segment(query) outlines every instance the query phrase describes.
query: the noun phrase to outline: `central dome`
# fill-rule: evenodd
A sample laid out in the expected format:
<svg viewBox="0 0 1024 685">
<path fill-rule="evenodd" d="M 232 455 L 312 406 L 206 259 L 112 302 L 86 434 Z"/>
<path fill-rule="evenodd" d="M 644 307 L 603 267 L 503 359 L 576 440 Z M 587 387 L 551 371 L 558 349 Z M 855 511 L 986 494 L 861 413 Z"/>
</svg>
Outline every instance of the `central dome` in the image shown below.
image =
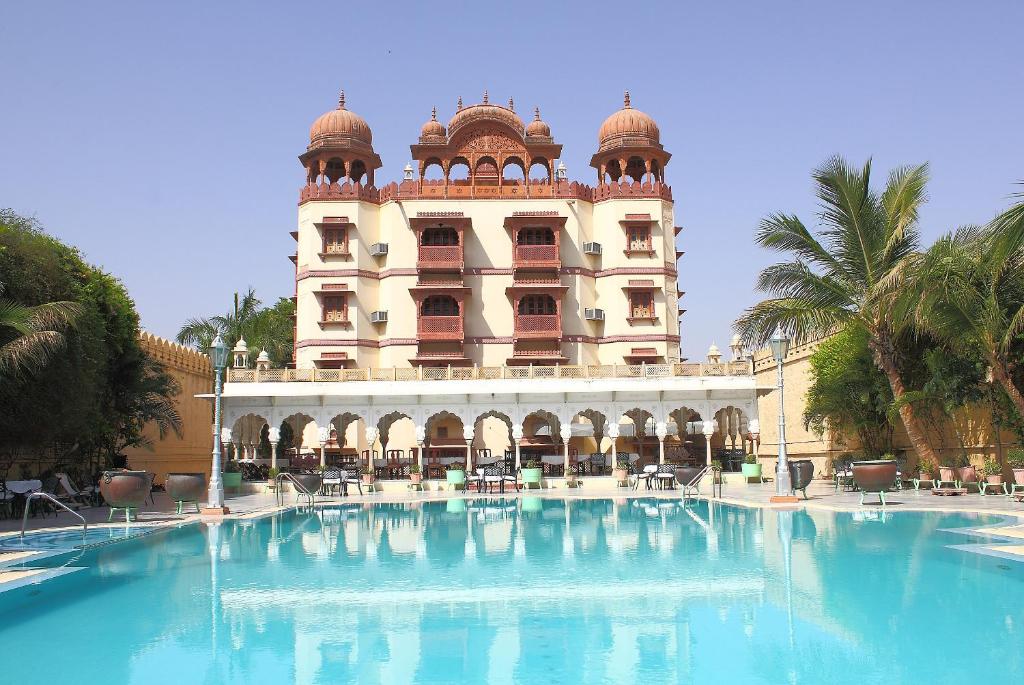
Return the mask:
<svg viewBox="0 0 1024 685">
<path fill-rule="evenodd" d="M 337 109 L 328 112 L 320 116 L 312 125 L 310 131 L 310 141 L 312 145 L 331 138 L 350 138 L 371 145 L 372 141 L 372 133 L 369 126 L 363 118 L 345 108 L 345 97 L 343 91 L 341 92 Z"/>
<path fill-rule="evenodd" d="M 660 131 L 655 121 L 648 115 L 631 107 L 629 92 L 624 95 L 624 107 L 606 119 L 599 129 L 599 149 L 604 150 L 612 147 L 627 146 L 655 146 L 660 147 Z"/>
<path fill-rule="evenodd" d="M 486 120 L 498 121 L 513 129 L 522 137 L 525 133 L 525 125 L 518 115 L 510 108 L 506 108 L 499 105 L 490 104 L 487 92 L 485 90 L 483 103 L 463 108 L 461 97 L 459 100 L 457 112 L 449 121 L 448 130 L 449 138 L 452 138 L 459 129 L 471 123 Z"/>
</svg>

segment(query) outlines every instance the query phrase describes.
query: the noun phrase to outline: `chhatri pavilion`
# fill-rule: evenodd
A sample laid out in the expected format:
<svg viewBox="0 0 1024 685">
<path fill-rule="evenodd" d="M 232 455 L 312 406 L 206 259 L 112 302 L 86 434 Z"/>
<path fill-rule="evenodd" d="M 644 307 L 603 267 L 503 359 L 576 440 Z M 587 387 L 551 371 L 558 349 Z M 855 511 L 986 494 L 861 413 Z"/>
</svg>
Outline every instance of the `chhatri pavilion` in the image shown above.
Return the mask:
<svg viewBox="0 0 1024 685">
<path fill-rule="evenodd" d="M 224 388 L 224 440 L 239 458 L 253 458 L 261 440 L 273 447 L 268 461 L 277 467 L 305 455 L 321 462 L 366 465 L 382 476 L 402 477 L 414 461 L 429 475 L 448 460 L 467 460 L 471 466 L 502 461 L 512 468 L 534 458 L 555 469 L 577 461 L 583 473 L 603 473 L 619 460 L 709 462 L 717 451 L 750 449 L 758 440 L 757 390 L 750 362 L 736 343 L 729 362 L 713 346 L 706 363 L 690 363 L 680 357 L 677 227 L 671 189 L 664 180 L 670 160 L 655 119 L 633 107 L 627 92 L 622 107 L 600 123 L 593 157 L 594 185 L 569 180 L 554 133 L 536 108 L 524 122 L 511 99 L 504 106 L 491 102 L 485 91 L 481 104 L 464 105 L 461 98 L 446 126 L 434 111 L 421 128 L 399 182 L 375 185 L 383 162 L 374 149 L 372 129 L 344 100 L 312 122 L 307 149 L 299 156 L 305 175 L 299 198 L 294 255 L 296 318 L 293 368 L 271 370 L 264 354 L 251 365 L 246 343 L 240 342 Z M 283 435 L 293 436 L 294 450 L 278 450 Z"/>
</svg>

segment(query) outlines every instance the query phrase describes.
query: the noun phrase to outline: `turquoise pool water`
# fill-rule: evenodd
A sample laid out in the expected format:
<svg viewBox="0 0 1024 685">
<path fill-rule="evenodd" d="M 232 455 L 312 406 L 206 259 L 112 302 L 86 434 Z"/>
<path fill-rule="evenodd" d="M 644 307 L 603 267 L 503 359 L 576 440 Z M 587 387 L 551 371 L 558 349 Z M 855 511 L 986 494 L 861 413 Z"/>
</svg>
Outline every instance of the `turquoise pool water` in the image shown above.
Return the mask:
<svg viewBox="0 0 1024 685">
<path fill-rule="evenodd" d="M 999 522 L 995 517 L 897 512 L 885 516 L 751 510 L 716 504 L 650 500 L 566 500 L 526 498 L 339 507 L 208 526 L 196 524 L 47 559 L 42 564 L 82 569 L 0 595 L 3 682 L 262 684 L 267 683 L 718 683 L 961 683 L 979 679 L 1024 683 L 1024 563 L 963 548 L 985 540 L 962 529 Z"/>
</svg>

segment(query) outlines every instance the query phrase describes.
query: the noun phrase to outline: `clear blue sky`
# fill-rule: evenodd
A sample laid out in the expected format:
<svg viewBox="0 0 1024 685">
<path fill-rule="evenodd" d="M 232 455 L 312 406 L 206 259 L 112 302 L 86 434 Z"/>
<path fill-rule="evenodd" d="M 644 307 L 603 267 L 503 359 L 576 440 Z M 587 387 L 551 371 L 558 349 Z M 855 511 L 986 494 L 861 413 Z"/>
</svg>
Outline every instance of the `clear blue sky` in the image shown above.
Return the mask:
<svg viewBox="0 0 1024 685">
<path fill-rule="evenodd" d="M 595 173 L 587 166 L 601 121 L 620 106 L 623 89 L 631 90 L 634 106 L 654 116 L 673 158 L 667 169 L 682 233 L 681 287 L 684 291 L 683 353 L 699 358 L 713 340 L 725 348 L 736 313 L 753 302 L 756 273 L 772 257 L 752 244 L 752 234 L 764 214 L 785 209 L 814 220 L 809 171 L 834 153 L 859 162 L 872 155 L 879 172 L 905 163 L 932 162 L 931 202 L 922 218 L 928 238 L 961 223 L 983 222 L 1003 207 L 1024 173 L 1024 56 L 1021 52 L 1022 1 L 704 2 L 473 3 L 51 2 L 5 2 L 0 9 L 0 79 L 6 99 L 0 118 L 0 204 L 37 218 L 53 233 L 126 282 L 147 329 L 170 338 L 186 318 L 226 311 L 232 292 L 253 284 L 266 302 L 293 291 L 292 240 L 302 170 L 298 162 L 314 118 L 334 106 L 339 86 L 345 86 L 350 107 L 368 120 L 384 165 L 377 179 L 396 180 L 432 104 L 446 121 L 459 95 L 476 103 L 485 87 L 499 103 L 512 96 L 524 114 L 538 104 L 563 149 L 570 176 L 591 183 Z"/>
</svg>

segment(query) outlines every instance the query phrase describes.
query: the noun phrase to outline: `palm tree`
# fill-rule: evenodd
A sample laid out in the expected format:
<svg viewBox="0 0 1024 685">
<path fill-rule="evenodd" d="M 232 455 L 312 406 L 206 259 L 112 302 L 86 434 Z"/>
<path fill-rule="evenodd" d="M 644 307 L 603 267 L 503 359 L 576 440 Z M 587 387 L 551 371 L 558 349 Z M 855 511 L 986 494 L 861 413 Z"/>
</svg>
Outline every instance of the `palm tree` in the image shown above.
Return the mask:
<svg viewBox="0 0 1024 685">
<path fill-rule="evenodd" d="M 900 316 L 893 303 L 906 278 L 906 258 L 915 252 L 918 242 L 918 210 L 925 200 L 927 165 L 900 168 L 891 173 L 881 196 L 871 190 L 871 160 L 858 170 L 839 157 L 830 160 L 812 173 L 821 209 L 821 227 L 815 236 L 796 215 L 774 214 L 762 220 L 756 239 L 761 246 L 793 255 L 793 259 L 762 270 L 757 288 L 771 297 L 746 310 L 734 327 L 748 344 L 763 345 L 777 327 L 801 341 L 822 337 L 854 325 L 866 331 L 873 360 L 889 382 L 902 422 L 918 457 L 937 462 L 913 403 L 898 401 L 908 391 L 902 377 L 898 346 L 899 339 L 910 331 L 911 316 Z"/>
<path fill-rule="evenodd" d="M 1024 395 L 1013 380 L 1017 366 L 1014 346 L 1024 329 L 1024 202 L 1019 202 L 985 227 L 962 227 L 942 237 L 927 251 L 913 260 L 912 297 L 905 298 L 905 306 L 911 311 L 918 326 L 958 350 L 981 353 L 991 369 L 993 379 L 1003 387 L 1020 416 L 1024 418 Z"/>
<path fill-rule="evenodd" d="M 44 366 L 53 354 L 62 349 L 66 341 L 64 331 L 73 327 L 82 310 L 78 303 L 67 301 L 50 302 L 35 306 L 28 306 L 0 297 L 0 377 L 33 371 Z M 0 294 L 4 285 L 0 282 Z"/>
<path fill-rule="evenodd" d="M 234 294 L 233 308 L 227 314 L 204 318 L 189 319 L 180 330 L 176 339 L 179 344 L 190 346 L 201 352 L 206 353 L 219 331 L 229 347 L 233 347 L 238 340 L 243 337 L 249 324 L 260 310 L 261 301 L 257 297 L 253 289 L 251 287 L 240 300 L 238 293 Z"/>
</svg>

